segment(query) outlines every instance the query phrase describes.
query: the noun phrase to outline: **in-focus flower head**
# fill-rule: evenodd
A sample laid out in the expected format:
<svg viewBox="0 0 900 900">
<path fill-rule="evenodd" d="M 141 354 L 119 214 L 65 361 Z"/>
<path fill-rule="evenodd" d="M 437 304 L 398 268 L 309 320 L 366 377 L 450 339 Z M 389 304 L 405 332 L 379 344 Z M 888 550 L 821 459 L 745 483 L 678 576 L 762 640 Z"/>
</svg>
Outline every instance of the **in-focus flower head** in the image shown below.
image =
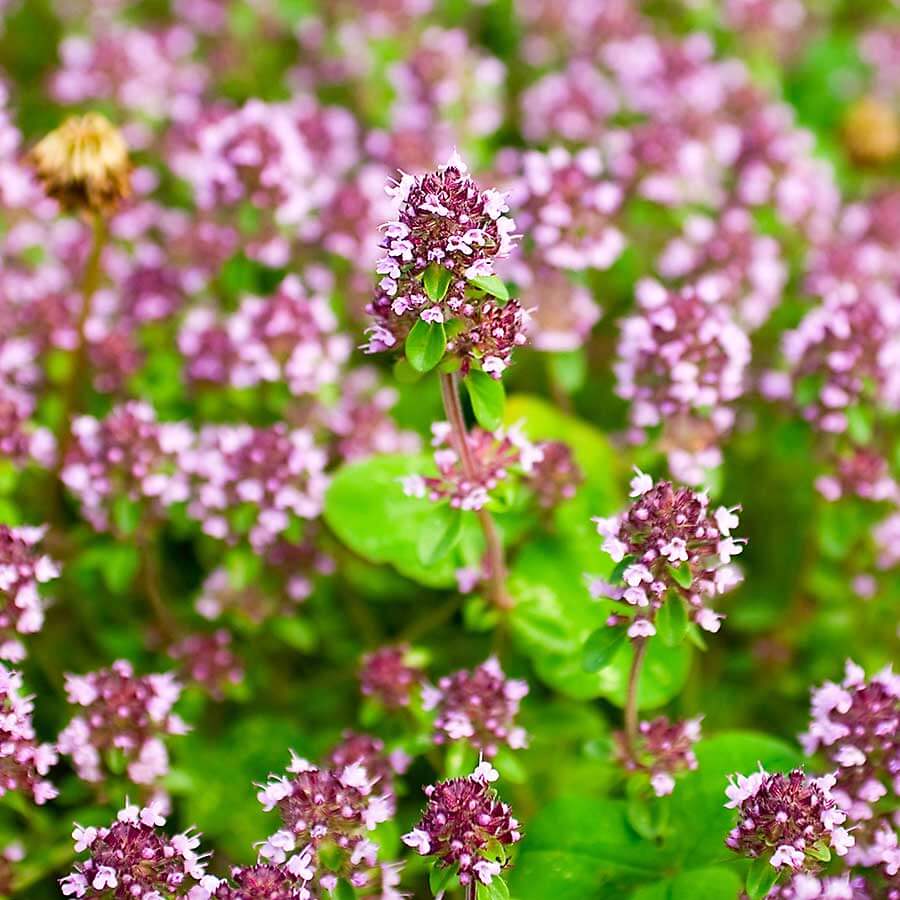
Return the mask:
<svg viewBox="0 0 900 900">
<path fill-rule="evenodd" d="M 528 694 L 528 686 L 525 681 L 506 677 L 497 660 L 492 657 L 471 671 L 461 670 L 440 679 L 436 687 L 426 686 L 423 692 L 424 708 L 436 710 L 434 741 L 441 745 L 449 741 L 464 740 L 490 758 L 496 755 L 502 744 L 517 750 L 527 745 L 526 731 L 515 723 L 521 699 Z"/>
<path fill-rule="evenodd" d="M 169 772 L 169 757 L 163 738 L 168 735 L 184 735 L 188 729 L 180 717 L 171 711 L 181 692 L 181 684 L 168 672 L 137 677 L 130 663 L 120 659 L 109 668 L 82 675 L 67 675 L 65 687 L 70 703 L 84 709 L 72 719 L 59 735 L 58 746 L 60 753 L 70 757 L 78 775 L 86 781 L 97 782 L 104 779 L 102 767 L 103 755 L 111 751 L 120 752 L 126 760 L 128 777 L 136 784 L 150 785 Z"/>
<path fill-rule="evenodd" d="M 57 759 L 57 752 L 51 744 L 38 744 L 32 721 L 33 705 L 32 698 L 22 695 L 22 678 L 19 672 L 7 669 L 0 663 L 0 797 L 11 791 L 20 791 L 30 796 L 36 804 L 41 805 L 57 796 L 57 790 L 45 777 Z"/>
<path fill-rule="evenodd" d="M 726 793 L 728 800 L 725 807 L 737 809 L 739 821 L 726 838 L 726 845 L 739 854 L 752 858 L 767 856 L 774 868 L 784 867 L 792 871 L 817 870 L 823 851 L 830 849 L 842 857 L 854 845 L 854 838 L 841 824 L 847 819 L 831 792 L 835 782 L 833 774 L 814 779 L 798 768 L 787 774 L 768 774 L 761 768 L 747 777 L 740 774 L 732 775 Z"/>
<path fill-rule="evenodd" d="M 458 865 L 458 878 L 466 886 L 476 880 L 489 885 L 508 863 L 506 848 L 521 840 L 521 830 L 508 805 L 502 802 L 490 784 L 498 779 L 498 773 L 488 763 L 481 763 L 470 776 L 438 782 L 423 789 L 429 801 L 417 826 L 402 838 L 405 844 L 423 856 L 435 856 L 438 865 L 444 868 Z"/>
<path fill-rule="evenodd" d="M 615 600 L 629 609 L 629 615 L 615 614 L 610 617 L 610 625 L 616 626 L 628 623 L 628 634 L 633 640 L 648 637 L 656 633 L 654 618 L 664 602 L 686 603 L 691 619 L 702 628 L 711 632 L 719 631 L 721 616 L 706 605 L 709 599 L 730 589 L 740 582 L 740 576 L 729 563 L 742 552 L 745 540 L 731 534 L 739 525 L 738 508 L 719 507 L 711 514 L 707 495 L 685 487 L 677 488 L 667 481 L 654 482 L 646 473 L 637 470 L 631 483 L 633 503 L 623 514 L 606 518 L 594 518 L 598 533 L 604 537 L 602 548 L 618 566 L 619 576 L 615 585 L 596 578 L 590 585 L 592 596 Z"/>
<path fill-rule="evenodd" d="M 269 782 L 261 787 L 257 796 L 266 812 L 277 809 L 282 818 L 283 828 L 271 835 L 261 847 L 260 855 L 263 860 L 284 867 L 299 879 L 308 891 L 332 891 L 341 877 L 348 879 L 354 887 L 364 887 L 370 884 L 373 870 L 378 862 L 378 845 L 367 837 L 368 832 L 391 817 L 394 807 L 394 796 L 388 791 L 383 792 L 377 776 L 372 776 L 360 761 L 336 768 L 318 768 L 293 754 L 286 776 L 270 776 Z"/>
<path fill-rule="evenodd" d="M 398 218 L 382 226 L 384 254 L 375 267 L 380 277 L 375 297 L 367 310 L 373 318 L 366 350 L 371 353 L 399 348 L 418 320 L 435 326 L 457 322 L 452 328 L 449 349 L 461 358 L 464 375 L 475 360 L 495 378 L 505 368 L 514 347 L 524 342 L 524 315 L 515 300 L 501 305 L 474 287 L 471 280 L 495 275 L 494 262 L 509 255 L 513 243 L 515 223 L 505 213 L 509 210 L 504 195 L 493 189 L 482 191 L 468 175 L 465 164 L 455 155 L 447 164 L 419 178 L 402 172 L 400 181 L 387 189 L 399 206 Z M 430 296 L 424 279 L 440 281 L 442 287 Z"/>
<path fill-rule="evenodd" d="M 148 900 L 171 900 L 182 898 L 189 900 L 208 900 L 209 894 L 199 886 L 205 875 L 205 859 L 197 851 L 200 841 L 199 835 L 190 830 L 170 837 L 160 830 L 166 822 L 161 805 L 157 800 L 142 808 L 127 802 L 112 825 L 98 828 L 75 825 L 73 836 L 76 853 L 88 852 L 88 858 L 76 864 L 73 872 L 60 881 L 63 896 L 78 898 L 102 898 L 106 900 L 129 900 L 144 898 Z"/>
<path fill-rule="evenodd" d="M 389 709 L 396 709 L 408 706 L 414 689 L 424 680 L 424 672 L 410 660 L 410 648 L 405 645 L 382 647 L 363 657 L 359 676 L 361 692 L 368 697 L 373 697 Z"/>
<path fill-rule="evenodd" d="M 692 746 L 701 738 L 700 717 L 671 723 L 664 715 L 640 723 L 635 758 L 629 753 L 622 732 L 617 732 L 615 736 L 618 757 L 626 769 L 633 771 L 644 771 L 648 773 L 653 791 L 658 796 L 671 795 L 676 783 L 675 776 L 682 772 L 697 769 L 697 760 Z"/>
<path fill-rule="evenodd" d="M 58 577 L 60 568 L 48 555 L 40 553 L 36 548 L 45 532 L 43 527 L 23 527 L 11 528 L 6 525 L 0 525 L 0 659 L 17 662 L 25 658 L 25 648 L 21 641 L 21 635 L 37 633 L 41 628 L 44 620 L 44 605 L 39 592 L 39 586 Z"/>
<path fill-rule="evenodd" d="M 30 157 L 39 179 L 43 184 L 46 192 L 68 210 L 108 214 L 115 209 L 121 200 L 129 196 L 131 167 L 127 146 L 120 132 L 103 116 L 97 113 L 89 113 L 80 117 L 71 117 L 41 140 L 31 151 Z"/>
<path fill-rule="evenodd" d="M 307 900 L 310 894 L 301 881 L 284 866 L 265 864 L 260 864 L 252 866 L 232 868 L 229 883 L 223 880 L 211 894 L 212 900 Z"/>
</svg>

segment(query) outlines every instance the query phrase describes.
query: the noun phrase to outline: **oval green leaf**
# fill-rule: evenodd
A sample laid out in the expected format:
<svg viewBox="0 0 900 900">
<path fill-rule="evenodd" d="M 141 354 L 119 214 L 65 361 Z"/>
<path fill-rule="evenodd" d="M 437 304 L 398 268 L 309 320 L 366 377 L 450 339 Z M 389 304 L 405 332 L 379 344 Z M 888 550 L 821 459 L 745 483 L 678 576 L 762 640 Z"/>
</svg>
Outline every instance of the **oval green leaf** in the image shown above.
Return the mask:
<svg viewBox="0 0 900 900">
<path fill-rule="evenodd" d="M 505 402 L 505 391 L 502 381 L 495 379 L 481 371 L 474 370 L 464 379 L 472 404 L 472 408 L 479 425 L 489 431 L 494 431 L 500 427 L 503 421 Z"/>
<path fill-rule="evenodd" d="M 421 373 L 429 371 L 435 367 L 442 359 L 446 348 L 446 333 L 443 323 L 430 324 L 419 318 L 406 337 L 405 350 L 406 357 L 411 367 Z"/>
</svg>

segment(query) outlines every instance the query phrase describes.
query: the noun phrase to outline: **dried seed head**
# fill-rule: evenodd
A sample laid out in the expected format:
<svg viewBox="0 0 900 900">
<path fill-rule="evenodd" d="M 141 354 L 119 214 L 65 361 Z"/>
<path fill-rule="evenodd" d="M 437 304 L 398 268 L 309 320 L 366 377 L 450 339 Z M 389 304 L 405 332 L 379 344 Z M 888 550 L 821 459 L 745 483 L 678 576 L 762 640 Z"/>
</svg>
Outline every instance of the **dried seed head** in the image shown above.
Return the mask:
<svg viewBox="0 0 900 900">
<path fill-rule="evenodd" d="M 106 213 L 113 211 L 120 201 L 130 194 L 130 163 L 127 144 L 118 129 L 99 113 L 89 113 L 83 116 L 70 117 L 58 128 L 48 134 L 31 150 L 30 159 L 48 195 L 54 198 L 67 210 Z"/>
</svg>

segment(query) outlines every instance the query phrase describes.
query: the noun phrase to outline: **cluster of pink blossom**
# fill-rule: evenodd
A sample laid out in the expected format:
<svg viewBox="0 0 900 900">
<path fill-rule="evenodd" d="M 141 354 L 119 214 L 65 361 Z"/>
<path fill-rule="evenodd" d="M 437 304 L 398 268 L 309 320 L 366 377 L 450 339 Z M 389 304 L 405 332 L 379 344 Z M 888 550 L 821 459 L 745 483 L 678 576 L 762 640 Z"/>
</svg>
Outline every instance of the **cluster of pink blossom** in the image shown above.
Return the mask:
<svg viewBox="0 0 900 900">
<path fill-rule="evenodd" d="M 528 684 L 523 680 L 506 678 L 496 658 L 492 657 L 471 671 L 461 670 L 438 680 L 437 686 L 425 685 L 423 689 L 423 705 L 425 710 L 436 710 L 434 742 L 441 745 L 449 741 L 464 740 L 490 758 L 495 756 L 502 744 L 517 750 L 527 745 L 526 731 L 515 723 L 521 701 L 528 693 Z"/>
<path fill-rule="evenodd" d="M 328 478 L 324 471 L 328 454 L 316 444 L 311 432 L 304 429 L 291 429 L 281 423 L 266 428 L 254 428 L 248 425 L 224 426 L 203 426 L 192 446 L 180 455 L 181 470 L 191 481 L 188 514 L 201 523 L 204 533 L 214 538 L 231 542 L 244 538 L 259 552 L 273 547 L 281 537 L 297 530 L 320 514 Z"/>
<path fill-rule="evenodd" d="M 178 460 L 192 445 L 194 432 L 184 423 L 158 422 L 154 408 L 141 401 L 130 401 L 112 410 L 102 421 L 86 415 L 79 417 L 72 423 L 73 441 L 64 458 L 61 473 L 61 480 L 79 500 L 83 515 L 99 531 L 121 526 L 115 520 L 114 506 L 124 499 L 143 504 L 142 514 L 152 513 L 158 517 L 168 505 L 188 500 L 188 482 Z"/>
<path fill-rule="evenodd" d="M 555 147 L 547 152 L 527 151 L 522 154 L 518 172 L 510 190 L 510 203 L 517 212 L 517 223 L 527 237 L 527 245 L 520 248 L 534 265 L 545 265 L 564 270 L 579 271 L 590 268 L 606 271 L 625 249 L 625 239 L 615 220 L 623 200 L 623 188 L 606 172 L 601 152 L 593 146 L 573 153 L 562 147 Z"/>
<path fill-rule="evenodd" d="M 394 800 L 392 794 L 376 792 L 378 778 L 369 774 L 363 763 L 355 762 L 339 768 L 318 768 L 293 754 L 287 776 L 272 776 L 257 795 L 266 812 L 277 809 L 282 818 L 283 827 L 268 838 L 259 851 L 262 859 L 284 867 L 308 892 L 300 896 L 309 897 L 313 890 L 333 891 L 341 877 L 347 878 L 354 887 L 362 888 L 371 885 L 372 871 L 378 864 L 378 845 L 366 835 L 393 814 Z M 325 849 L 329 850 L 328 866 L 323 865 L 319 854 Z"/>
<path fill-rule="evenodd" d="M 112 25 L 95 33 L 91 38 L 70 35 L 61 42 L 59 49 L 61 67 L 53 76 L 50 90 L 57 101 L 64 104 L 76 104 L 103 99 L 114 102 L 118 107 L 134 115 L 135 120 L 125 131 L 132 147 L 145 147 L 151 137 L 138 117 L 188 123 L 197 119 L 208 78 L 207 68 L 192 59 L 197 40 L 190 28 L 177 26 L 155 30 Z"/>
<path fill-rule="evenodd" d="M 58 743 L 60 753 L 70 757 L 79 777 L 90 782 L 103 781 L 104 754 L 121 754 L 127 764 L 128 778 L 137 785 L 152 785 L 168 772 L 169 758 L 163 737 L 167 735 L 184 735 L 188 729 L 180 717 L 171 711 L 181 692 L 181 686 L 171 673 L 138 676 L 129 662 L 119 659 L 110 668 L 83 675 L 67 674 L 65 688 L 70 703 L 83 708 L 60 733 Z"/>
<path fill-rule="evenodd" d="M 183 681 L 189 684 L 196 684 L 214 699 L 221 700 L 228 686 L 240 683 L 244 676 L 243 664 L 231 648 L 232 639 L 231 632 L 221 628 L 213 632 L 189 634 L 169 646 L 168 655 L 179 663 Z"/>
<path fill-rule="evenodd" d="M 617 756 L 626 769 L 632 771 L 645 771 L 649 774 L 651 786 L 656 796 L 664 796 L 672 793 L 676 783 L 675 776 L 682 772 L 696 769 L 698 765 L 693 746 L 701 737 L 701 717 L 672 722 L 665 715 L 639 723 L 638 746 L 631 751 L 622 731 L 615 734 Z"/>
<path fill-rule="evenodd" d="M 680 285 L 692 285 L 698 298 L 712 305 L 723 305 L 729 309 L 740 327 L 752 330 L 764 324 L 780 300 L 787 277 L 787 267 L 781 256 L 781 248 L 773 237 L 756 233 L 751 213 L 741 207 L 731 207 L 715 218 L 703 215 L 694 215 L 688 218 L 681 234 L 669 241 L 657 260 L 657 271 L 662 278 Z"/>
<path fill-rule="evenodd" d="M 742 552 L 745 541 L 732 533 L 739 525 L 738 508 L 719 507 L 710 515 L 708 496 L 685 487 L 675 489 L 669 481 L 654 482 L 650 476 L 638 470 L 631 484 L 634 501 L 624 513 L 607 518 L 594 518 L 598 533 L 604 537 L 602 548 L 617 565 L 615 585 L 601 579 L 593 579 L 589 587 L 593 597 L 615 600 L 629 609 L 629 614 L 613 613 L 607 623 L 612 626 L 628 625 L 628 636 L 634 640 L 641 640 L 656 634 L 654 619 L 664 603 L 686 603 L 692 620 L 704 630 L 718 632 L 723 616 L 706 606 L 707 599 L 726 592 L 741 581 L 730 560 Z"/>
<path fill-rule="evenodd" d="M 179 347 L 185 359 L 188 378 L 195 382 L 225 383 L 239 389 L 275 382 L 285 382 L 293 395 L 314 394 L 324 386 L 335 382 L 351 350 L 349 336 L 339 333 L 337 320 L 327 296 L 309 291 L 299 277 L 291 275 L 283 280 L 275 292 L 267 297 L 246 297 L 238 309 L 221 324 L 213 309 L 199 307 L 192 310 L 185 319 L 179 335 Z"/>
<path fill-rule="evenodd" d="M 206 876 L 204 857 L 196 853 L 201 838 L 191 830 L 171 837 L 159 830 L 167 823 L 159 801 L 153 801 L 144 808 L 127 803 L 111 825 L 102 827 L 76 825 L 73 834 L 75 853 L 89 852 L 88 858 L 76 864 L 73 872 L 60 880 L 62 894 L 67 897 L 82 898 L 113 898 L 117 900 L 130 900 L 134 898 L 184 898 L 188 900 L 210 900 L 210 892 L 217 880 Z"/>
<path fill-rule="evenodd" d="M 636 430 L 664 426 L 666 443 L 673 449 L 695 453 L 715 445 L 716 440 L 731 429 L 735 419 L 734 402 L 743 394 L 746 369 L 750 360 L 750 343 L 744 330 L 738 326 L 724 305 L 702 295 L 697 284 L 670 291 L 654 280 L 646 279 L 638 282 L 636 294 L 641 310 L 623 321 L 614 370 L 617 378 L 616 393 L 631 402 L 630 419 Z M 690 467 L 673 454 L 669 461 L 677 464 L 679 476 L 686 479 Z"/>
<path fill-rule="evenodd" d="M 467 885 L 475 883 L 491 884 L 507 865 L 506 848 L 521 840 L 521 830 L 508 805 L 502 802 L 490 784 L 500 777 L 489 763 L 481 762 L 470 776 L 438 782 L 423 789 L 428 800 L 420 821 L 414 829 L 403 836 L 404 843 L 423 856 L 434 856 L 440 868 L 456 867 L 460 884 Z"/>
<path fill-rule="evenodd" d="M 891 569 L 900 564 L 900 512 L 893 512 L 875 526 L 872 534 L 877 554 L 876 563 L 879 569 L 885 570 Z"/>
<path fill-rule="evenodd" d="M 553 509 L 561 503 L 574 497 L 578 488 L 584 480 L 583 474 L 576 461 L 569 445 L 561 441 L 548 441 L 538 444 L 542 456 L 533 466 L 528 482 L 535 495 L 538 506 L 544 509 Z"/>
<path fill-rule="evenodd" d="M 26 657 L 26 652 L 19 636 L 36 633 L 41 629 L 44 619 L 44 606 L 38 586 L 58 578 L 60 571 L 58 565 L 48 555 L 39 553 L 36 548 L 46 532 L 46 527 L 21 527 L 13 528 L 0 524 L 0 659 L 17 663 Z"/>
<path fill-rule="evenodd" d="M 334 446 L 333 453 L 338 461 L 350 462 L 374 455 L 393 453 L 413 453 L 420 449 L 421 443 L 417 433 L 400 429 L 389 413 L 399 398 L 395 387 L 384 385 L 377 370 L 367 365 L 347 372 L 342 376 L 340 396 L 333 405 L 321 404 L 316 411 L 316 418 L 331 437 Z"/>
<path fill-rule="evenodd" d="M 820 494 L 827 500 L 834 502 L 845 496 L 856 496 L 875 502 L 900 499 L 900 489 L 891 474 L 887 462 L 881 454 L 869 448 L 853 448 L 845 455 L 838 456 L 834 463 L 834 471 L 820 476 L 816 480 L 815 485 Z"/>
<path fill-rule="evenodd" d="M 7 669 L 0 663 L 0 797 L 11 791 L 19 791 L 29 794 L 36 804 L 41 805 L 57 796 L 57 790 L 45 777 L 57 760 L 56 749 L 50 745 L 37 743 L 32 721 L 33 704 L 32 698 L 21 695 L 22 679 L 20 673 Z"/>
<path fill-rule="evenodd" d="M 389 709 L 399 709 L 409 705 L 414 689 L 424 681 L 424 672 L 410 661 L 410 648 L 405 645 L 383 647 L 363 657 L 359 678 L 361 690 L 364 696 L 372 697 Z"/>
<path fill-rule="evenodd" d="M 812 719 L 807 733 L 802 736 L 803 747 L 809 755 L 821 749 L 835 768 L 836 782 L 831 793 L 854 825 L 856 844 L 847 856 L 848 865 L 870 867 L 883 866 L 887 875 L 892 876 L 900 872 L 900 853 L 890 816 L 891 806 L 884 808 L 884 800 L 891 795 L 900 797 L 900 678 L 887 667 L 867 680 L 862 668 L 848 660 L 843 681 L 839 684 L 828 682 L 812 691 Z"/>
<path fill-rule="evenodd" d="M 480 510 L 487 504 L 494 489 L 516 470 L 529 477 L 543 458 L 542 446 L 531 443 L 518 426 L 504 428 L 492 433 L 479 428 L 472 429 L 466 436 L 465 459 L 452 445 L 451 427 L 446 421 L 432 424 L 433 439 L 432 445 L 438 447 L 433 457 L 439 474 L 435 476 L 410 475 L 403 478 L 404 492 L 409 496 L 429 499 L 433 502 L 448 500 L 451 507 L 463 510 Z"/>
<path fill-rule="evenodd" d="M 794 874 L 789 883 L 775 886 L 767 895 L 766 900 L 873 900 L 864 879 L 860 876 L 829 876 L 819 877 L 809 873 L 802 872 Z"/>
<path fill-rule="evenodd" d="M 752 858 L 767 856 L 772 866 L 796 872 L 818 869 L 824 851 L 831 849 L 843 857 L 854 844 L 854 837 L 841 825 L 847 818 L 832 793 L 836 781 L 832 774 L 815 779 L 798 768 L 787 774 L 769 774 L 761 769 L 748 776 L 737 774 L 731 777 L 726 793 L 728 800 L 726 807 L 737 809 L 739 820 L 726 839 L 726 845 L 739 854 Z"/>
<path fill-rule="evenodd" d="M 898 84 L 900 84 L 900 29 L 887 25 L 867 31 L 859 41 L 860 56 L 870 65 L 874 73 L 873 86 L 875 95 L 889 102 L 898 100 Z"/>
<path fill-rule="evenodd" d="M 509 210 L 505 197 L 493 188 L 482 192 L 468 175 L 465 164 L 455 155 L 447 164 L 420 178 L 404 174 L 396 187 L 389 189 L 399 205 L 399 218 L 384 225 L 382 246 L 385 253 L 376 266 L 380 279 L 376 296 L 367 309 L 373 318 L 366 350 L 371 353 L 399 348 L 418 320 L 437 326 L 459 320 L 447 350 L 461 358 L 464 375 L 474 363 L 497 379 L 508 366 L 513 349 L 523 343 L 525 315 L 516 300 L 503 305 L 471 291 L 484 279 L 494 275 L 494 261 L 508 256 L 513 244 L 514 221 L 504 214 Z M 422 280 L 435 270 L 444 281 L 440 292 L 432 297 Z"/>
</svg>

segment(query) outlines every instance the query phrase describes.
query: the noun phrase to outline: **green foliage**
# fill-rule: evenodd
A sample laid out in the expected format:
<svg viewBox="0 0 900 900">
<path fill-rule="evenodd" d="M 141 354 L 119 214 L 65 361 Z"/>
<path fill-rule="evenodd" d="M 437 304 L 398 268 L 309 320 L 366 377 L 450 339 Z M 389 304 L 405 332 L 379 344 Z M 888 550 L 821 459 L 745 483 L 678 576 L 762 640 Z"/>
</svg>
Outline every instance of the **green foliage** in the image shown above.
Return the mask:
<svg viewBox="0 0 900 900">
<path fill-rule="evenodd" d="M 468 391 L 475 417 L 479 425 L 490 431 L 494 431 L 500 427 L 504 418 L 505 392 L 502 381 L 495 379 L 480 370 L 472 370 L 463 381 Z"/>
<path fill-rule="evenodd" d="M 443 323 L 430 323 L 418 318 L 415 324 L 407 336 L 405 344 L 405 352 L 407 360 L 413 369 L 421 373 L 427 372 L 434 368 L 442 359 L 446 348 L 447 338 L 445 327 Z"/>
</svg>

